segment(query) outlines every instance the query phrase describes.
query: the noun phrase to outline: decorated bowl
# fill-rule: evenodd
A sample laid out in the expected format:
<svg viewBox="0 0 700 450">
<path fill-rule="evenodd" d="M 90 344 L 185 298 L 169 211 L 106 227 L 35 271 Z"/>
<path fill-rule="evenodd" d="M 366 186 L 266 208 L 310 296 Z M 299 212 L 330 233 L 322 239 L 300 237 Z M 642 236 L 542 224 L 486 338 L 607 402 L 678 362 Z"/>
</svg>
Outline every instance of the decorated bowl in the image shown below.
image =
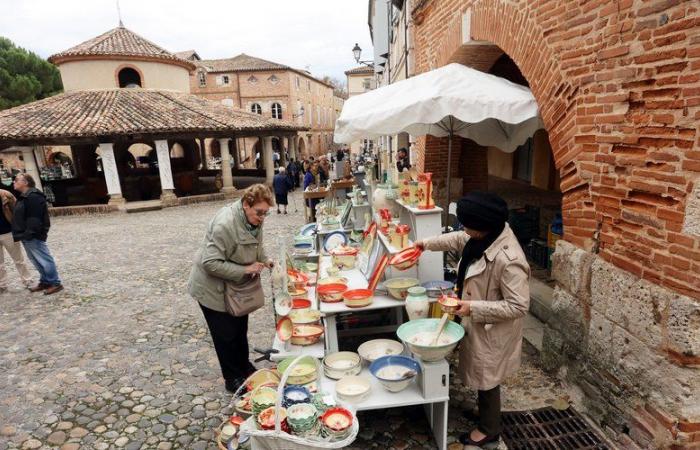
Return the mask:
<svg viewBox="0 0 700 450">
<path fill-rule="evenodd" d="M 337 380 L 347 376 L 360 374 L 361 368 L 361 358 L 357 353 L 346 351 L 331 353 L 326 356 L 323 361 L 324 374 L 329 378 Z"/>
<path fill-rule="evenodd" d="M 261 411 L 274 405 L 276 401 L 277 395 L 277 390 L 267 386 L 263 386 L 256 390 L 252 395 L 250 400 L 252 407 L 252 412 L 257 416 Z"/>
<path fill-rule="evenodd" d="M 318 264 L 317 263 L 307 262 L 304 265 L 304 272 L 309 273 L 313 273 L 317 272 L 318 268 Z"/>
<path fill-rule="evenodd" d="M 290 317 L 283 317 L 277 322 L 276 329 L 277 335 L 282 342 L 286 342 L 292 337 L 293 333 L 293 320 L 290 319 Z"/>
<path fill-rule="evenodd" d="M 307 298 L 308 291 L 306 288 L 302 287 L 303 288 L 299 288 L 289 289 L 289 295 L 293 298 Z"/>
<path fill-rule="evenodd" d="M 384 285 L 388 291 L 391 296 L 398 300 L 405 300 L 408 294 L 408 289 L 415 286 L 419 285 L 419 280 L 415 278 L 408 278 L 402 277 L 400 278 L 393 278 L 385 281 Z"/>
<path fill-rule="evenodd" d="M 406 270 L 412 267 L 417 263 L 422 252 L 423 251 L 416 247 L 407 247 L 407 248 L 397 253 L 391 257 L 388 263 L 392 266 L 399 270 Z"/>
<path fill-rule="evenodd" d="M 440 337 L 436 346 L 431 345 L 433 339 L 440 319 L 430 318 L 413 320 L 405 323 L 400 326 L 397 331 L 398 336 L 409 348 L 412 353 L 424 361 L 438 361 L 449 355 L 455 348 L 459 342 L 464 336 L 465 332 L 464 328 L 460 325 L 452 321 L 448 321 Z"/>
<path fill-rule="evenodd" d="M 294 325 L 291 340 L 291 344 L 296 345 L 305 346 L 314 344 L 319 341 L 324 332 L 324 326 L 312 324 L 306 325 Z"/>
<path fill-rule="evenodd" d="M 459 301 L 457 297 L 452 295 L 442 295 L 438 298 L 438 302 L 443 312 L 449 314 L 454 314 L 459 307 Z"/>
<path fill-rule="evenodd" d="M 296 298 L 292 300 L 292 310 L 301 311 L 310 309 L 311 305 L 311 301 L 309 299 L 303 298 Z"/>
<path fill-rule="evenodd" d="M 406 388 L 421 370 L 420 364 L 414 359 L 410 357 L 401 355 L 393 355 L 389 356 L 384 356 L 377 359 L 371 364 L 369 369 L 372 374 L 382 385 L 386 389 L 391 392 L 399 392 Z"/>
<path fill-rule="evenodd" d="M 360 345 L 357 350 L 362 359 L 370 363 L 383 356 L 396 355 L 401 355 L 404 351 L 404 345 L 400 342 L 387 339 L 374 339 L 366 342 Z"/>
<path fill-rule="evenodd" d="M 275 430 L 275 407 L 273 406 L 262 411 L 257 415 L 257 419 L 258 423 L 263 430 Z M 287 414 L 286 409 L 280 408 L 279 412 L 280 416 L 281 424 L 281 429 L 286 432 L 289 432 L 289 427 L 287 421 Z"/>
<path fill-rule="evenodd" d="M 370 305 L 373 300 L 373 292 L 368 289 L 354 289 L 343 292 L 343 300 L 346 306 L 354 308 L 364 307 Z"/>
<path fill-rule="evenodd" d="M 328 409 L 336 406 L 335 398 L 331 395 L 321 392 L 316 392 L 312 397 L 312 403 L 316 408 L 320 415 L 322 414 Z"/>
<path fill-rule="evenodd" d="M 303 403 L 309 403 L 311 399 L 311 395 L 309 391 L 304 387 L 296 385 L 285 386 L 283 393 L 283 403 L 285 407 L 289 407 L 296 404 Z"/>
<path fill-rule="evenodd" d="M 347 291 L 347 284 L 336 283 L 332 284 L 327 284 L 317 287 L 317 293 L 321 300 L 322 301 L 328 303 L 333 303 L 342 301 L 344 292 Z"/>
<path fill-rule="evenodd" d="M 293 309 L 290 314 L 289 318 L 294 325 L 301 325 L 314 324 L 319 323 L 321 316 L 320 311 L 311 309 L 295 310 Z"/>
<path fill-rule="evenodd" d="M 341 270 L 346 270 L 353 269 L 355 266 L 358 252 L 359 254 L 359 249 L 353 247 L 345 246 L 340 246 L 330 251 L 332 258 L 332 264 L 337 267 Z"/>
<path fill-rule="evenodd" d="M 318 280 L 317 284 L 319 287 L 324 285 L 331 284 L 348 284 L 348 280 L 346 277 L 334 276 L 327 276 L 329 277 L 322 278 Z"/>
<path fill-rule="evenodd" d="M 310 243 L 297 243 L 295 244 L 294 245 L 294 251 L 299 254 L 308 254 L 312 253 L 313 249 L 313 245 Z"/>
<path fill-rule="evenodd" d="M 336 394 L 343 400 L 353 403 L 359 403 L 366 399 L 371 390 L 371 385 L 369 380 L 363 376 L 352 375 L 341 378 L 336 384 Z"/>
<path fill-rule="evenodd" d="M 323 425 L 326 434 L 332 437 L 339 438 L 347 434 L 351 428 L 353 423 L 353 416 L 351 412 L 344 408 L 338 407 L 334 407 L 325 411 L 320 420 Z"/>
<path fill-rule="evenodd" d="M 317 376 L 316 365 L 314 358 L 310 356 L 303 358 L 297 365 L 293 367 L 291 372 L 287 380 L 287 384 L 292 385 L 304 385 L 316 380 Z M 290 365 L 294 361 L 295 357 L 290 357 L 285 359 L 278 364 L 277 371 L 281 378 Z"/>
</svg>

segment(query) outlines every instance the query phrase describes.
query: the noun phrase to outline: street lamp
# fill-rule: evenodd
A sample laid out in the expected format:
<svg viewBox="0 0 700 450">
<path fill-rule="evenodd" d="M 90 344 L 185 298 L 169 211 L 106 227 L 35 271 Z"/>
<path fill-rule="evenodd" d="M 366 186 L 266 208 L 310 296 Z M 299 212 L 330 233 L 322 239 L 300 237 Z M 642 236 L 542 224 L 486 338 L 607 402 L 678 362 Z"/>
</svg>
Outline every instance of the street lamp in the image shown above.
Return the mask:
<svg viewBox="0 0 700 450">
<path fill-rule="evenodd" d="M 362 50 L 359 46 L 357 42 L 352 50 L 353 55 L 356 62 L 367 66 L 373 68 L 374 66 L 373 62 L 371 61 L 361 61 L 360 59 Z"/>
<path fill-rule="evenodd" d="M 295 119 L 301 117 L 303 117 L 305 112 L 304 106 L 302 105 L 299 110 L 299 114 L 293 114 L 293 118 Z"/>
</svg>

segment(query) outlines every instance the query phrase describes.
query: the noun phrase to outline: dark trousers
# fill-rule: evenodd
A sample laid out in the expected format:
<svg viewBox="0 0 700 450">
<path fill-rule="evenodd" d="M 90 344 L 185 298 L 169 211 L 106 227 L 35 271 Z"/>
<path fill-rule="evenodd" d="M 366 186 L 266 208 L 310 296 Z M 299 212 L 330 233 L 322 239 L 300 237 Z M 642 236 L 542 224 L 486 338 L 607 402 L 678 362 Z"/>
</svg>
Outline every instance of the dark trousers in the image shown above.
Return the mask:
<svg viewBox="0 0 700 450">
<path fill-rule="evenodd" d="M 248 315 L 240 317 L 235 317 L 225 312 L 214 311 L 200 304 L 211 335 L 224 379 L 231 382 L 239 378 L 246 378 L 249 374 L 252 365 L 249 361 L 249 350 L 247 337 L 248 325 Z"/>
<path fill-rule="evenodd" d="M 488 436 L 492 436 L 500 434 L 502 430 L 501 417 L 500 385 L 485 391 L 478 390 L 479 430 Z"/>
</svg>

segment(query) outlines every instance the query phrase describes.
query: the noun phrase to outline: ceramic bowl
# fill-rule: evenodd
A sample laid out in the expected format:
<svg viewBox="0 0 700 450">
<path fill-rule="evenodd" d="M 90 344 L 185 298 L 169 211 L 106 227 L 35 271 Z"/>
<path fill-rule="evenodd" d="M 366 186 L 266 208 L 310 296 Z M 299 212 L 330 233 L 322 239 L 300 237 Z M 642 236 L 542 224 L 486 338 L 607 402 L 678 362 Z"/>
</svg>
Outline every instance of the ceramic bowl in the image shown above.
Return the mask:
<svg viewBox="0 0 700 450">
<path fill-rule="evenodd" d="M 312 324 L 306 325 L 294 325 L 291 340 L 292 345 L 298 345 L 303 346 L 312 345 L 319 341 L 324 332 L 324 326 Z"/>
<path fill-rule="evenodd" d="M 401 271 L 406 270 L 412 267 L 417 263 L 422 252 L 419 248 L 415 247 L 409 247 L 393 255 L 389 261 L 389 265 L 390 265 Z"/>
<path fill-rule="evenodd" d="M 301 298 L 297 298 L 292 300 L 292 310 L 295 311 L 302 311 L 310 309 L 311 305 L 311 301 L 309 299 Z"/>
<path fill-rule="evenodd" d="M 288 291 L 290 296 L 293 298 L 307 298 L 308 291 L 307 289 L 302 287 L 303 288 L 297 289 L 293 289 Z"/>
<path fill-rule="evenodd" d="M 346 277 L 334 276 L 330 276 L 328 277 L 322 278 L 318 280 L 317 284 L 319 287 L 324 285 L 331 284 L 348 284 L 348 280 Z"/>
<path fill-rule="evenodd" d="M 402 354 L 404 350 L 404 345 L 400 342 L 387 339 L 374 339 L 366 342 L 360 345 L 357 350 L 362 359 L 371 364 L 374 361 L 380 357 L 385 356 Z"/>
<path fill-rule="evenodd" d="M 459 307 L 458 298 L 454 296 L 450 295 L 442 295 L 438 298 L 438 302 L 443 312 L 449 314 L 454 314 Z"/>
<path fill-rule="evenodd" d="M 253 414 L 257 416 L 261 411 L 274 405 L 276 401 L 277 395 L 277 390 L 267 386 L 263 386 L 256 390 L 252 395 L 250 401 L 252 406 L 252 410 Z"/>
<path fill-rule="evenodd" d="M 368 289 L 354 289 L 343 292 L 343 300 L 346 306 L 354 308 L 358 308 L 367 306 L 371 304 L 373 300 L 373 292 Z"/>
<path fill-rule="evenodd" d="M 311 403 L 301 403 L 290 406 L 287 410 L 287 420 L 292 430 L 295 434 L 300 434 L 305 433 L 314 428 L 318 422 L 318 411 Z"/>
<path fill-rule="evenodd" d="M 323 360 L 324 373 L 329 378 L 337 380 L 347 376 L 359 374 L 362 368 L 360 356 L 356 353 L 352 352 L 344 351 L 342 352 L 330 353 Z"/>
<path fill-rule="evenodd" d="M 313 245 L 309 243 L 297 243 L 294 245 L 294 249 L 295 253 L 302 254 L 308 254 L 312 253 L 313 249 Z"/>
<path fill-rule="evenodd" d="M 340 379 L 336 384 L 336 394 L 343 400 L 353 403 L 359 403 L 368 397 L 371 390 L 371 386 L 370 382 L 365 376 L 347 376 Z"/>
<path fill-rule="evenodd" d="M 408 294 L 408 289 L 415 286 L 419 285 L 419 280 L 415 278 L 408 278 L 403 277 L 399 278 L 393 278 L 385 281 L 384 285 L 392 297 L 399 300 L 405 300 Z"/>
<path fill-rule="evenodd" d="M 308 309 L 298 310 L 293 309 L 290 313 L 289 318 L 294 325 L 299 325 L 314 324 L 319 322 L 321 317 L 320 311 Z"/>
<path fill-rule="evenodd" d="M 347 435 L 351 428 L 353 423 L 353 415 L 347 409 L 339 407 L 333 407 L 335 408 L 330 408 L 321 416 L 320 420 L 323 425 L 325 434 L 332 437 L 337 438 Z"/>
<path fill-rule="evenodd" d="M 308 263 L 305 263 L 304 271 L 308 273 L 312 273 L 317 272 L 318 268 L 318 264 L 316 263 L 306 262 Z"/>
<path fill-rule="evenodd" d="M 323 302 L 330 303 L 339 302 L 343 300 L 343 294 L 347 289 L 347 284 L 335 283 L 333 284 L 326 284 L 318 287 L 317 292 L 318 295 Z"/>
<path fill-rule="evenodd" d="M 288 317 L 282 317 L 277 323 L 276 328 L 277 334 L 280 340 L 283 342 L 285 342 L 292 338 L 293 332 L 293 321 Z"/>
<path fill-rule="evenodd" d="M 275 407 L 273 406 L 262 411 L 256 416 L 258 423 L 263 430 L 275 430 Z M 281 429 L 289 433 L 289 427 L 287 423 L 287 414 L 286 409 L 280 408 L 279 412 L 280 416 L 281 424 Z"/>
<path fill-rule="evenodd" d="M 401 355 L 393 355 L 389 356 L 384 356 L 377 359 L 371 364 L 369 369 L 372 374 L 382 385 L 386 389 L 391 392 L 399 392 L 405 389 L 421 370 L 420 364 L 414 359 L 410 357 Z"/>
<path fill-rule="evenodd" d="M 302 359 L 293 369 L 287 380 L 287 385 L 305 385 L 317 379 L 317 373 L 314 358 L 309 356 Z M 278 364 L 277 371 L 281 378 L 295 357 L 290 357 L 285 359 Z"/>
<path fill-rule="evenodd" d="M 337 267 L 341 270 L 349 270 L 354 268 L 358 252 L 359 254 L 359 249 L 351 247 L 345 246 L 341 246 L 330 251 L 332 258 L 332 264 Z"/>
<path fill-rule="evenodd" d="M 397 331 L 397 335 L 408 347 L 412 353 L 424 361 L 438 361 L 449 355 L 455 348 L 459 342 L 464 336 L 465 332 L 462 326 L 452 321 L 448 321 L 440 338 L 441 342 L 435 346 L 429 345 L 430 337 L 434 334 L 441 319 L 433 318 L 411 320 L 405 323 L 400 326 Z"/>
<path fill-rule="evenodd" d="M 445 293 L 451 292 L 454 286 L 453 282 L 442 280 L 436 280 L 423 283 L 421 286 L 425 287 L 427 295 L 432 298 L 438 298 Z"/>
<path fill-rule="evenodd" d="M 311 395 L 309 391 L 304 387 L 295 385 L 285 386 L 283 393 L 283 403 L 285 407 L 289 407 L 296 404 L 303 403 L 309 403 L 311 399 Z"/>
</svg>

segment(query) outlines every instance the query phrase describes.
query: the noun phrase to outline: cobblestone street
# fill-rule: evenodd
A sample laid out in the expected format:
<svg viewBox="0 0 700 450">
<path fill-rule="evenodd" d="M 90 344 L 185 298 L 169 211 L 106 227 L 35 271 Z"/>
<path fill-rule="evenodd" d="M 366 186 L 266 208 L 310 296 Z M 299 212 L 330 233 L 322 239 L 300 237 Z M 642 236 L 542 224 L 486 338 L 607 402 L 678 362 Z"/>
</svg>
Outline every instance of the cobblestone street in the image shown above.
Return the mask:
<svg viewBox="0 0 700 450">
<path fill-rule="evenodd" d="M 146 213 L 54 218 L 48 243 L 55 256 L 66 290 L 50 298 L 21 289 L 15 267 L 6 261 L 11 290 L 0 297 L 0 450 L 19 448 L 96 449 L 124 448 L 129 449 L 216 449 L 213 431 L 230 409 L 212 344 L 199 308 L 185 291 L 192 258 L 202 239 L 206 224 L 223 202 L 172 208 Z M 364 449 L 436 448 L 421 408 L 406 408 L 387 411 L 360 414 L 361 433 L 353 448 Z M 562 386 L 535 367 L 530 356 L 518 376 L 505 384 L 504 409 L 524 409 L 554 403 L 565 392 Z M 304 221 L 301 209 L 295 214 L 292 199 L 288 216 L 272 214 L 265 223 L 265 243 L 269 256 L 275 256 L 278 245 L 291 245 L 291 238 Z M 269 304 L 252 315 L 249 336 L 252 346 L 267 347 L 271 342 L 273 324 Z M 474 398 L 453 381 L 449 429 L 451 443 L 468 425 L 459 411 Z"/>
</svg>

